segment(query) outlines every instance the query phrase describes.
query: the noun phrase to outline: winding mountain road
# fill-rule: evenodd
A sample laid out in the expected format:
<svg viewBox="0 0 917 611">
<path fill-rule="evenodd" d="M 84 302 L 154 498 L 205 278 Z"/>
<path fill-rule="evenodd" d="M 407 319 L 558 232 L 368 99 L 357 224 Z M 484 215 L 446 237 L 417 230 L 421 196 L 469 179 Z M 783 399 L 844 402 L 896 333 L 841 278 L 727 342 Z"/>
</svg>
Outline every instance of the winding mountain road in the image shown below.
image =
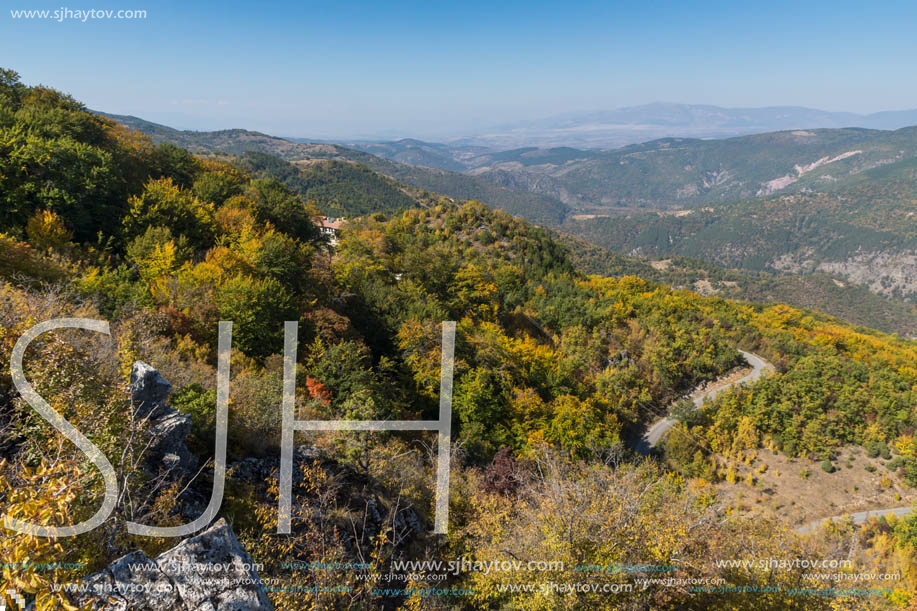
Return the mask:
<svg viewBox="0 0 917 611">
<path fill-rule="evenodd" d="M 807 523 L 795 529 L 798 534 L 806 534 L 814 532 L 823 524 L 829 521 L 839 521 L 849 516 L 855 524 L 862 524 L 871 518 L 893 515 L 897 517 L 901 517 L 909 515 L 917 510 L 917 506 L 912 505 L 901 507 L 878 509 L 842 514 L 819 519 Z M 748 364 L 752 367 L 752 371 L 741 378 L 729 384 L 715 388 L 697 397 L 693 400 L 696 409 L 700 409 L 705 401 L 714 399 L 723 392 L 736 386 L 756 381 L 762 376 L 765 371 L 773 371 L 773 366 L 755 354 L 739 350 Z M 637 449 L 645 454 L 651 453 L 670 429 L 678 422 L 674 418 L 663 418 L 654 423 L 643 437 Z"/>
<path fill-rule="evenodd" d="M 721 393 L 736 386 L 756 381 L 763 375 L 764 371 L 770 371 L 774 368 L 763 359 L 754 354 L 739 350 L 748 364 L 752 366 L 752 371 L 746 375 L 730 384 L 715 388 L 697 397 L 693 401 L 696 409 L 700 408 L 707 399 L 712 400 Z M 678 422 L 674 418 L 664 418 L 652 425 L 641 440 L 638 450 L 645 454 L 652 452 L 671 427 Z"/>
<path fill-rule="evenodd" d="M 824 518 L 807 523 L 802 526 L 797 528 L 796 532 L 800 534 L 807 534 L 814 531 L 823 524 L 829 521 L 839 521 L 849 515 L 852 519 L 854 524 L 863 524 L 870 518 L 892 515 L 899 517 L 906 516 L 915 511 L 915 506 L 902 507 L 864 511 L 844 514 Z"/>
</svg>

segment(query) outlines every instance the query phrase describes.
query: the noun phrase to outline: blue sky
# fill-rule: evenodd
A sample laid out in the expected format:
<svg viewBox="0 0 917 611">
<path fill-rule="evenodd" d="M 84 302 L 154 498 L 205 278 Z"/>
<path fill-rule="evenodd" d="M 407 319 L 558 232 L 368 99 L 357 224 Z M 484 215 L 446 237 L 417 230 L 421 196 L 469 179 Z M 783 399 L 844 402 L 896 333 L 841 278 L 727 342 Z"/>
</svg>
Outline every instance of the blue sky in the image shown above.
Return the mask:
<svg viewBox="0 0 917 611">
<path fill-rule="evenodd" d="M 917 107 L 917 3 L 889 2 L 877 8 L 862 2 L 652 2 L 423 1 L 381 2 L 328 1 L 324 2 L 153 2 L 146 0 L 60 0 L 56 2 L 9 0 L 0 16 L 0 66 L 16 69 L 27 84 L 45 83 L 69 92 L 93 109 L 138 116 L 182 128 L 211 129 L 241 126 L 279 135 L 310 137 L 408 136 L 435 137 L 479 131 L 493 125 L 573 111 L 608 109 L 657 101 L 742 106 L 799 105 L 831 110 L 866 112 Z M 12 19 L 10 9 L 140 9 L 148 11 L 143 20 Z"/>
</svg>

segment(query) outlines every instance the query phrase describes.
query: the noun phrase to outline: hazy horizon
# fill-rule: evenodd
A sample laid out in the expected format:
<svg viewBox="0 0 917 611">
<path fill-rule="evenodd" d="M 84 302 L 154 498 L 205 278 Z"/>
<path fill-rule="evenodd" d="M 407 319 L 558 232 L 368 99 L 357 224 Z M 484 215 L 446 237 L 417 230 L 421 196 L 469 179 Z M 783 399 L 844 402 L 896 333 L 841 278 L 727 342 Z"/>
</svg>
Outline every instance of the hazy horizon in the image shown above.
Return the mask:
<svg viewBox="0 0 917 611">
<path fill-rule="evenodd" d="M 730 107 L 713 104 L 695 104 L 684 102 L 653 101 L 645 104 L 602 109 L 598 108 L 580 111 L 562 111 L 546 115 L 541 115 L 498 124 L 473 126 L 466 131 L 458 130 L 423 133 L 406 132 L 395 128 L 378 130 L 374 132 L 338 135 L 332 133 L 315 135 L 311 134 L 294 134 L 268 131 L 263 133 L 272 136 L 284 138 L 365 142 L 394 141 L 408 139 L 427 140 L 433 142 L 450 142 L 485 134 L 490 130 L 511 129 L 522 124 L 553 120 L 568 116 L 604 113 L 658 106 L 706 106 L 733 111 L 745 111 L 775 109 L 802 109 L 815 112 L 857 115 L 864 118 L 874 115 L 899 112 L 917 112 L 917 108 L 899 108 L 879 110 L 873 113 L 856 113 L 848 111 L 829 111 L 824 109 L 786 105 L 775 105 L 763 107 Z M 181 122 L 182 115 L 175 115 L 175 121 L 169 121 L 169 113 L 152 113 L 165 115 L 166 120 L 159 120 L 129 112 L 114 112 L 108 109 L 90 108 L 94 111 L 117 115 L 130 116 L 180 130 L 197 131 L 215 131 L 231 129 L 245 129 L 251 131 L 262 131 L 243 124 L 229 124 L 207 128 Z M 255 117 L 248 122 L 258 122 Z M 844 127 L 859 127 L 852 124 Z"/>
</svg>

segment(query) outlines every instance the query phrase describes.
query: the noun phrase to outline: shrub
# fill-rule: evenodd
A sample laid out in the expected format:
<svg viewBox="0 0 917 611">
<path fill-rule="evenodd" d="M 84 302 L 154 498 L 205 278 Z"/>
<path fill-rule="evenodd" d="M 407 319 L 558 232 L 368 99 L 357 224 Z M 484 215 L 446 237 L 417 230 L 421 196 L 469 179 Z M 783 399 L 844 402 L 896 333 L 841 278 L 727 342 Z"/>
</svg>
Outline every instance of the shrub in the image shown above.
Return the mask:
<svg viewBox="0 0 917 611">
<path fill-rule="evenodd" d="M 317 240 L 320 235 L 309 213 L 318 211 L 309 208 L 280 182 L 270 179 L 260 179 L 253 182 L 256 198 L 254 209 L 257 219 L 262 222 L 269 222 L 279 231 L 306 242 Z"/>
<path fill-rule="evenodd" d="M 870 458 L 877 458 L 880 453 L 878 442 L 873 441 L 869 441 L 864 444 L 866 455 Z"/>
<path fill-rule="evenodd" d="M 218 291 L 216 300 L 221 320 L 233 321 L 233 345 L 249 356 L 259 359 L 281 352 L 283 343 L 283 323 L 287 320 L 296 320 L 300 317 L 292 299 L 284 287 L 277 281 L 271 278 L 255 279 L 249 276 L 241 275 L 229 279 Z"/>
<path fill-rule="evenodd" d="M 229 166 L 212 162 L 205 162 L 205 171 L 194 182 L 192 186 L 192 192 L 203 201 L 212 203 L 220 207 L 225 201 L 231 197 L 241 194 L 242 188 L 246 182 L 246 178 L 244 174 Z"/>
<path fill-rule="evenodd" d="M 283 358 L 278 354 L 267 357 L 263 368 L 247 368 L 240 370 L 233 380 L 233 389 L 230 400 L 229 446 L 237 456 L 262 456 L 276 453 L 281 440 L 281 413 L 280 406 L 282 398 Z M 298 404 L 304 397 L 302 392 L 298 390 L 296 398 Z M 282 336 L 282 330 L 277 330 L 276 335 Z"/>
<path fill-rule="evenodd" d="M 157 247 L 161 247 L 172 241 L 175 248 L 175 255 L 178 260 L 183 261 L 190 259 L 191 253 L 187 240 L 183 235 L 174 240 L 171 230 L 165 226 L 149 226 L 143 234 L 133 239 L 127 247 L 126 254 L 128 260 L 142 268 L 147 261 L 153 256 Z"/>
<path fill-rule="evenodd" d="M 216 389 L 206 390 L 198 383 L 185 386 L 171 396 L 171 406 L 180 412 L 191 416 L 192 422 L 192 429 L 189 441 L 189 449 L 196 454 L 204 456 L 212 454 L 214 445 L 216 402 Z"/>
<path fill-rule="evenodd" d="M 891 458 L 890 450 L 886 441 L 869 441 L 864 444 L 864 446 L 866 453 L 869 458 L 875 458 L 881 456 L 882 458 L 887 460 Z"/>
<path fill-rule="evenodd" d="M 41 464 L 32 469 L 22 469 L 14 481 L 8 477 L 12 470 L 5 460 L 0 465 L 4 476 L 0 478 L 0 493 L 4 498 L 4 511 L 15 518 L 44 526 L 55 526 L 77 521 L 97 500 L 97 491 L 78 485 L 87 478 L 74 459 L 63 461 L 58 458 L 53 465 Z M 5 563 L 37 565 L 47 563 L 48 567 L 91 565 L 96 561 L 101 544 L 99 537 L 102 530 L 76 538 L 71 538 L 63 546 L 58 539 L 20 534 L 0 537 L 0 555 Z M 55 593 L 52 584 L 71 583 L 79 577 L 74 569 L 49 568 L 49 570 L 5 569 L 0 577 L 0 586 L 5 595 L 8 589 L 35 596 L 35 609 L 74 609 L 64 593 Z"/>
<path fill-rule="evenodd" d="M 54 280 L 63 277 L 66 271 L 57 264 L 37 252 L 27 244 L 4 234 L 0 234 L 0 276 L 7 278 L 16 278 L 22 276 L 42 280 Z"/>
<path fill-rule="evenodd" d="M 140 195 L 131 197 L 128 202 L 129 210 L 123 221 L 125 233 L 129 236 L 143 235 L 149 226 L 169 226 L 175 234 L 186 236 L 195 246 L 203 248 L 211 244 L 214 232 L 214 208 L 212 204 L 203 202 L 191 193 L 174 184 L 170 178 L 149 181 Z"/>
<path fill-rule="evenodd" d="M 35 213 L 29 220 L 26 226 L 26 234 L 31 245 L 40 250 L 60 250 L 69 244 L 73 236 L 56 213 L 45 210 L 41 210 Z"/>
</svg>

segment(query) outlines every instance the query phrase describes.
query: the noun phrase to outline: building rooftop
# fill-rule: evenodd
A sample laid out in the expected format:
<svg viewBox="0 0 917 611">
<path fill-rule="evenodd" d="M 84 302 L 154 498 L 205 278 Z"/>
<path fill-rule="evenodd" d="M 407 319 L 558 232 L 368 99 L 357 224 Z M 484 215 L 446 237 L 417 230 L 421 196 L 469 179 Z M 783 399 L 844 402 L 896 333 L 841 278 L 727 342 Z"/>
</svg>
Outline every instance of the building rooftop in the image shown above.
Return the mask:
<svg viewBox="0 0 917 611">
<path fill-rule="evenodd" d="M 337 231 L 346 219 L 343 217 L 318 217 L 318 225 L 323 229 L 329 229 L 335 231 Z"/>
</svg>

